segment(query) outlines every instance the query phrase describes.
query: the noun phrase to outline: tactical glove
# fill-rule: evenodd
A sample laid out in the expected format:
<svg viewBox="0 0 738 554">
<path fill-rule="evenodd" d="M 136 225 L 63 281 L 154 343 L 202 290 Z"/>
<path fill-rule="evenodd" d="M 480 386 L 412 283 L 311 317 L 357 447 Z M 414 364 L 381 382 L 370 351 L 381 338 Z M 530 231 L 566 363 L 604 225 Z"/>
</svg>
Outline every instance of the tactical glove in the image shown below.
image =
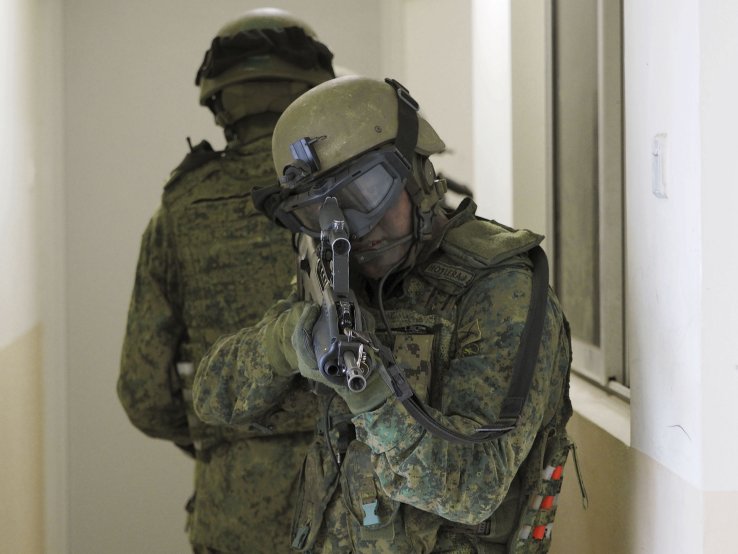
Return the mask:
<svg viewBox="0 0 738 554">
<path fill-rule="evenodd" d="M 298 373 L 298 359 L 292 346 L 291 337 L 299 327 L 299 323 L 306 313 L 311 313 L 316 306 L 314 304 L 302 301 L 281 301 L 283 310 L 274 320 L 265 325 L 263 333 L 264 348 L 269 362 L 276 374 L 282 376 L 290 376 Z"/>
<path fill-rule="evenodd" d="M 337 384 L 330 381 L 319 371 L 313 344 L 312 331 L 320 314 L 320 307 L 313 303 L 303 311 L 292 336 L 291 340 L 297 360 L 297 364 L 300 374 L 307 378 L 321 383 L 335 390 L 343 399 L 353 414 L 358 414 L 375 409 L 385 402 L 392 394 L 379 375 L 381 361 L 375 356 L 370 356 L 370 362 L 373 366 L 373 370 L 367 380 L 366 388 L 360 392 L 353 392 L 344 384 Z"/>
</svg>

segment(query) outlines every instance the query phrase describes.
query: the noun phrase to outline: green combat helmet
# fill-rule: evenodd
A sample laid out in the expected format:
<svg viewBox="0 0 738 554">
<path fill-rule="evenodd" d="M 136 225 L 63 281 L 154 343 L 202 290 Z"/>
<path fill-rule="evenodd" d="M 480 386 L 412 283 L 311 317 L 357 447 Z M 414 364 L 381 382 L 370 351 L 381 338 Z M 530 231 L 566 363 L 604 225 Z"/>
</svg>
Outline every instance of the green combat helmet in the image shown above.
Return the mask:
<svg viewBox="0 0 738 554">
<path fill-rule="evenodd" d="M 294 232 L 304 232 L 315 235 L 317 231 L 315 221 L 316 206 L 327 196 L 337 195 L 347 218 L 352 236 L 359 237 L 369 232 L 399 196 L 403 188 L 407 190 L 415 206 L 415 240 L 428 239 L 433 212 L 446 190 L 445 181 L 437 179 L 428 156 L 443 151 L 446 146 L 431 126 L 418 112 L 418 105 L 403 86 L 391 79 L 382 81 L 356 76 L 344 76 L 324 83 L 305 93 L 287 108 L 278 121 L 272 138 L 272 149 L 275 168 L 281 176 L 281 186 L 258 192 L 256 196 L 260 209 Z"/>
<path fill-rule="evenodd" d="M 248 12 L 221 28 L 212 42 L 197 73 L 195 82 L 200 88 L 200 104 L 208 107 L 214 113 L 217 124 L 226 128 L 245 116 L 267 112 L 281 113 L 291 101 L 308 89 L 334 77 L 332 66 L 333 53 L 320 41 L 309 25 L 285 11 L 274 8 L 260 8 Z"/>
</svg>

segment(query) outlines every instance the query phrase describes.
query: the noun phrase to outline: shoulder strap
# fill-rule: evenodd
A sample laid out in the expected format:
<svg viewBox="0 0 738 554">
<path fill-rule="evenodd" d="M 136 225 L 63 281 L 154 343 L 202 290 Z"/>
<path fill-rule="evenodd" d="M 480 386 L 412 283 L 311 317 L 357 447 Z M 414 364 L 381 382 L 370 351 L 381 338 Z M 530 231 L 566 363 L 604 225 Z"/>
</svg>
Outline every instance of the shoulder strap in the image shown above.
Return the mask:
<svg viewBox="0 0 738 554">
<path fill-rule="evenodd" d="M 381 350 L 382 357 L 387 361 L 386 370 L 380 374 L 394 392 L 397 398 L 414 418 L 427 430 L 434 435 L 447 441 L 459 444 L 475 444 L 495 439 L 507 433 L 515 428 L 529 392 L 540 347 L 548 297 L 548 263 L 545 253 L 538 245 L 528 252 L 534 266 L 533 272 L 531 300 L 526 321 L 516 355 L 512 378 L 497 421 L 475 430 L 474 434 L 466 435 L 443 425 L 434 418 L 406 380 L 402 372 L 397 365 L 391 350 L 383 346 Z"/>
<path fill-rule="evenodd" d="M 193 147 L 188 136 L 187 140 L 190 150 L 179 165 L 172 171 L 164 188 L 169 188 L 183 175 L 201 166 L 214 159 L 221 157 L 222 152 L 214 150 L 208 141 L 204 140 Z"/>
<path fill-rule="evenodd" d="M 548 295 L 548 262 L 545 253 L 540 246 L 535 246 L 529 254 L 534 266 L 532 282 L 532 292 L 525 326 L 521 335 L 521 341 L 516 355 L 513 375 L 508 390 L 506 397 L 502 405 L 498 423 L 505 422 L 514 426 L 517 422 L 528 395 L 532 381 L 535 366 L 539 353 L 545 317 Z"/>
</svg>

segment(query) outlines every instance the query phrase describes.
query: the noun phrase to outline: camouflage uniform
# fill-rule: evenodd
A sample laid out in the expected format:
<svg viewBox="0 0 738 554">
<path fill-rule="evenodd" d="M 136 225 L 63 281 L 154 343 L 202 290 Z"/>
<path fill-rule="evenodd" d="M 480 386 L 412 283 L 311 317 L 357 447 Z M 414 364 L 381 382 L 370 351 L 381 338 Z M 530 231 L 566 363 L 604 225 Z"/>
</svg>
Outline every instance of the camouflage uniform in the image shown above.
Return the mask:
<svg viewBox="0 0 738 554">
<path fill-rule="evenodd" d="M 456 445 L 432 436 L 409 415 L 399 402 L 390 400 L 374 411 L 352 416 L 339 396 L 321 399 L 329 417 L 318 417 L 319 434 L 304 463 L 293 528 L 293 548 L 310 552 L 492 552 L 546 552 L 550 543 L 550 527 L 555 511 L 555 498 L 561 486 L 560 471 L 570 447 L 564 428 L 572 410 L 568 397 L 570 346 L 568 327 L 555 296 L 550 293 L 540 350 L 530 393 L 517 427 L 499 439 L 473 446 Z M 472 203 L 461 205 L 440 236 L 425 246 L 414 267 L 395 279 L 383 304 L 395 338 L 392 349 L 418 394 L 429 403 L 437 420 L 466 433 L 496 418 L 508 386 L 520 336 L 526 320 L 531 290 L 531 265 L 526 252 L 541 240 L 529 231 L 514 231 L 475 217 Z M 291 381 L 274 376 L 258 350 L 258 326 L 223 340 L 203 359 L 195 383 L 195 406 L 203 418 L 224 421 L 238 411 L 234 424 L 249 422 L 251 414 L 266 410 L 273 396 Z M 362 306 L 381 322 L 371 286 L 359 279 L 352 284 Z M 388 340 L 379 323 L 378 337 Z"/>
<path fill-rule="evenodd" d="M 192 545 L 224 552 L 285 552 L 290 541 L 286 531 L 294 497 L 293 487 L 313 429 L 314 396 L 297 384 L 283 390 L 270 408 L 238 431 L 205 425 L 195 418 L 190 397 L 194 370 L 209 346 L 220 336 L 255 323 L 274 301 L 287 295 L 295 268 L 289 233 L 274 226 L 256 212 L 250 197 L 251 188 L 274 180 L 270 135 L 245 144 L 235 142 L 219 154 L 202 145 L 176 170 L 164 190 L 161 206 L 144 232 L 130 307 L 117 394 L 133 424 L 149 436 L 166 439 L 196 454 L 195 494 L 190 503 L 189 532 Z"/>
</svg>

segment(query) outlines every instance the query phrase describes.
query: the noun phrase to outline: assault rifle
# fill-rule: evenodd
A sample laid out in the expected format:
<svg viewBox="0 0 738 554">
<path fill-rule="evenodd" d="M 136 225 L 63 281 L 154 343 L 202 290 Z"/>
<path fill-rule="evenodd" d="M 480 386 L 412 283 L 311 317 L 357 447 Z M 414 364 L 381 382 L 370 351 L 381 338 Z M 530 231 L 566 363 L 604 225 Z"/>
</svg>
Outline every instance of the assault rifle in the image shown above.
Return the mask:
<svg viewBox="0 0 738 554">
<path fill-rule="evenodd" d="M 327 197 L 319 211 L 320 238 L 316 247 L 315 239 L 304 233 L 298 236 L 298 288 L 302 299 L 309 299 L 321 305 L 321 313 L 313 328 L 313 346 L 320 373 L 333 383 L 344 384 L 353 392 L 360 392 L 365 389 L 373 364 L 368 363 L 368 349 L 373 350 L 383 362 L 377 366 L 380 377 L 417 422 L 436 437 L 458 444 L 471 445 L 495 439 L 515 429 L 529 391 L 540 346 L 548 292 L 548 266 L 545 254 L 540 247 L 535 247 L 529 252 L 534 266 L 531 305 L 516 357 L 512 378 L 497 421 L 477 428 L 469 435 L 439 422 L 408 383 L 391 350 L 386 346 L 374 343 L 364 332 L 362 315 L 354 294 L 349 285 L 349 256 L 351 248 L 347 223 L 335 197 Z"/>
<path fill-rule="evenodd" d="M 320 373 L 332 382 L 339 384 L 344 383 L 353 393 L 364 390 L 371 368 L 367 361 L 365 345 L 370 343 L 363 334 L 363 322 L 360 309 L 353 293 L 349 286 L 349 256 L 351 248 L 346 220 L 335 197 L 327 197 L 320 209 L 319 222 L 321 230 L 318 242 L 307 234 L 300 234 L 297 240 L 298 258 L 298 290 L 302 300 L 311 300 L 321 306 L 321 313 L 313 329 L 313 346 Z"/>
</svg>

